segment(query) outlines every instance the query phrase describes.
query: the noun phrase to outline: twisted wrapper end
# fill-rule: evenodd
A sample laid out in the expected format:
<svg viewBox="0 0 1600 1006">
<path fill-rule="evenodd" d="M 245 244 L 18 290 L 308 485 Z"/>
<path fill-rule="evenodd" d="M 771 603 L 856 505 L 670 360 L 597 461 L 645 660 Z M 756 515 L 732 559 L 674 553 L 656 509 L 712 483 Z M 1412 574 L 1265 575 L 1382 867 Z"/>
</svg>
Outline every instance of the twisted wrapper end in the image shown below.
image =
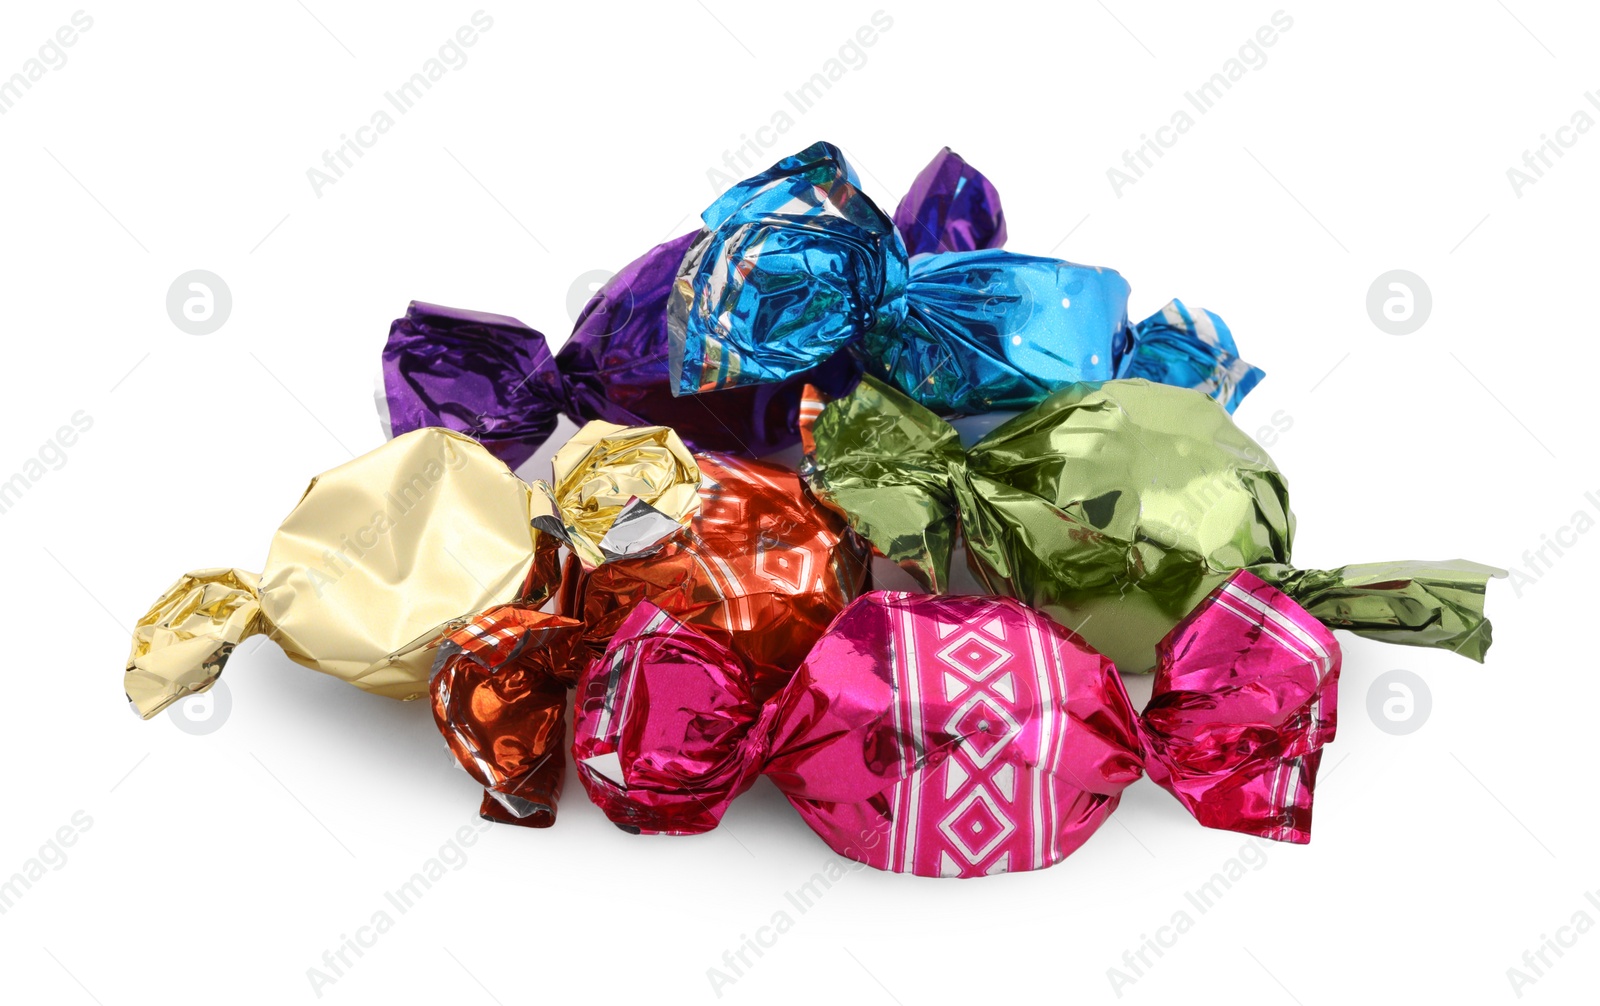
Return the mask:
<svg viewBox="0 0 1600 1006">
<path fill-rule="evenodd" d="M 1176 298 L 1158 312 L 1129 329 L 1130 345 L 1123 351 L 1118 365 L 1117 378 L 1142 378 L 1158 383 L 1197 390 L 1221 403 L 1230 415 L 1266 374 L 1240 358 L 1232 332 L 1220 316 L 1204 309 L 1192 310 Z"/>
<path fill-rule="evenodd" d="M 763 768 L 769 727 L 777 706 L 756 702 L 749 675 L 733 651 L 718 641 L 676 620 L 649 601 L 641 601 L 620 627 L 609 650 L 583 673 L 576 702 L 574 751 L 580 778 L 592 800 L 621 828 L 636 833 L 693 835 L 715 829 L 732 800 L 750 787 Z"/>
<path fill-rule="evenodd" d="M 564 713 L 574 648 L 583 628 L 579 621 L 516 604 L 491 609 L 439 641 L 430 682 L 431 702 L 436 724 L 459 763 L 485 789 L 480 813 L 485 819 L 529 827 L 548 827 L 554 823 L 564 775 L 565 722 Z"/>
<path fill-rule="evenodd" d="M 907 253 L 893 221 L 860 190 L 858 178 L 837 146 L 817 143 L 730 188 L 701 215 L 707 229 L 693 241 L 680 265 L 667 311 L 671 392 L 680 396 L 745 385 L 778 383 L 816 367 L 875 326 L 897 327 L 906 314 Z"/>
<path fill-rule="evenodd" d="M 247 637 L 270 630 L 260 606 L 258 574 L 235 569 L 213 568 L 189 572 L 172 585 L 137 623 L 125 671 L 125 692 L 132 708 L 144 719 L 152 718 L 182 698 L 208 690 L 214 684 L 235 647 Z"/>
<path fill-rule="evenodd" d="M 1509 575 L 1502 569 L 1460 559 L 1444 561 L 1402 561 L 1346 565 L 1333 570 L 1299 570 L 1278 564 L 1252 568 L 1263 578 L 1278 585 L 1324 624 L 1383 642 L 1448 649 L 1482 664 L 1492 641 L 1492 624 L 1484 613 L 1488 580 Z"/>
<path fill-rule="evenodd" d="M 394 321 L 382 354 L 382 392 L 378 408 L 390 438 L 425 427 L 442 427 L 470 435 L 513 470 L 531 457 L 556 428 L 558 414 L 569 409 L 565 389 L 543 335 L 514 318 L 412 301 L 405 316 Z"/>
<path fill-rule="evenodd" d="M 1314 785 L 1323 746 L 1334 739 L 1337 719 L 1337 685 L 1343 655 L 1332 633 L 1289 596 L 1242 569 L 1218 587 L 1160 642 L 1152 697 L 1142 715 L 1140 733 L 1148 775 L 1176 797 L 1204 826 L 1298 844 L 1309 843 Z"/>
<path fill-rule="evenodd" d="M 948 588 L 957 522 L 957 500 L 950 480 L 964 466 L 964 453 L 955 429 L 926 408 L 872 377 L 864 377 L 851 393 L 831 401 L 809 386 L 800 415 L 805 458 L 801 471 L 816 499 L 848 520 L 850 526 L 880 553 L 902 567 L 927 589 L 936 593 Z"/>
<path fill-rule="evenodd" d="M 675 431 L 663 426 L 625 427 L 597 420 L 588 423 L 554 455 L 552 481 L 534 483 L 532 525 L 566 544 L 585 569 L 592 569 L 613 558 L 643 553 L 691 521 L 699 507 L 700 468 Z"/>
<path fill-rule="evenodd" d="M 635 609 L 602 658 L 591 663 L 580 680 L 574 751 L 585 788 L 607 817 L 627 831 L 693 835 L 716 827 L 731 802 L 765 772 L 811 827 L 839 853 L 881 869 L 931 876 L 972 877 L 1051 866 L 1080 846 L 1117 807 L 1122 791 L 1146 771 L 1205 826 L 1299 844 L 1309 840 L 1312 793 L 1323 746 L 1334 738 L 1339 650 L 1330 633 L 1286 595 L 1246 571 L 1238 571 L 1163 640 L 1155 697 L 1142 715 L 1135 712 L 1115 667 L 1066 628 L 1013 599 L 876 592 L 861 596 L 834 621 L 787 686 L 766 704 L 753 701 L 747 670 L 726 646 L 647 603 Z"/>
</svg>

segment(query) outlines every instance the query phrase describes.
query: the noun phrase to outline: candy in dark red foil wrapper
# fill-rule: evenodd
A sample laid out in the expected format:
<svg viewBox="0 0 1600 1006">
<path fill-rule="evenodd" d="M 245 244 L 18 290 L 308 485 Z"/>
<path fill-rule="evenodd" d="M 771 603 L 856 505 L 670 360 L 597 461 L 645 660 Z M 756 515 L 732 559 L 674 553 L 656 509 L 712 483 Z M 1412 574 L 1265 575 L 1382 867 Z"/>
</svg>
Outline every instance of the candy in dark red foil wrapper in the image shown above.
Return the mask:
<svg viewBox="0 0 1600 1006">
<path fill-rule="evenodd" d="M 577 319 L 573 331 L 553 361 L 543 335 L 515 319 L 417 303 L 392 328 L 384 353 L 384 393 L 378 402 L 392 436 L 426 426 L 441 426 L 478 437 L 513 468 L 532 455 L 553 430 L 561 412 L 579 424 L 596 419 L 627 426 L 660 424 L 673 427 L 691 448 L 761 456 L 796 443 L 802 390 L 809 383 L 836 393 L 846 392 L 861 371 L 850 354 L 835 354 L 785 381 L 719 390 L 697 398 L 677 398 L 669 386 L 667 308 L 675 277 L 697 231 L 660 244 L 623 268 L 595 293 Z M 1006 236 L 998 194 L 985 177 L 946 148 L 925 168 L 898 211 L 915 230 L 907 244 L 931 249 L 1000 247 Z"/>
<path fill-rule="evenodd" d="M 464 769 L 485 788 L 480 814 L 488 819 L 542 828 L 554 823 L 564 767 L 566 692 L 575 679 L 582 626 L 577 621 L 538 610 L 548 595 L 541 594 L 526 601 L 497 605 L 456 623 L 433 646 L 428 685 L 437 726 Z M 585 424 L 551 460 L 551 482 L 536 482 L 524 529 L 546 543 L 559 541 L 569 549 L 574 569 L 581 570 L 657 547 L 662 538 L 681 531 L 699 505 L 700 470 L 676 433 L 660 426 L 624 427 L 599 421 Z M 550 581 L 556 578 L 553 546 L 548 548 Z"/>
<path fill-rule="evenodd" d="M 1048 867 L 1078 848 L 1117 807 L 1121 792 L 1146 771 L 1206 825 L 1282 841 L 1309 841 L 1312 794 L 1322 746 L 1333 739 L 1340 652 L 1330 633 L 1284 594 L 1243 570 L 1215 590 L 1163 642 L 1153 696 L 1143 715 L 1136 713 L 1113 665 L 1069 630 L 1012 599 L 875 592 L 861 596 L 835 620 L 786 687 L 767 704 L 754 699 L 748 671 L 726 646 L 642 602 L 579 682 L 574 753 L 585 790 L 615 824 L 637 832 L 691 834 L 715 828 L 730 802 L 765 772 L 816 832 L 837 852 L 880 869 L 930 876 L 972 877 Z"/>
<path fill-rule="evenodd" d="M 721 453 L 695 454 L 702 476 L 698 511 L 688 526 L 648 553 L 610 561 L 586 571 L 569 561 L 562 586 L 560 611 L 583 622 L 582 656 L 599 655 L 636 605 L 648 601 L 729 646 L 748 669 L 753 697 L 760 702 L 782 687 L 833 618 L 867 587 L 870 557 L 868 549 L 839 516 L 816 503 L 793 470 Z"/>
<path fill-rule="evenodd" d="M 866 588 L 869 558 L 865 544 L 837 516 L 813 500 L 794 472 L 769 464 L 709 452 L 690 456 L 655 427 L 622 428 L 596 421 L 587 425 L 555 456 L 550 490 L 563 526 L 542 515 L 534 524 L 565 540 L 571 550 L 561 584 L 561 615 L 540 611 L 533 605 L 502 605 L 474 619 L 437 646 L 430 684 L 436 723 L 460 763 L 485 789 L 481 813 L 492 821 L 546 827 L 555 820 L 564 764 L 566 692 L 585 663 L 602 650 L 636 604 L 651 601 L 735 648 L 751 670 L 751 687 L 760 699 L 781 688 L 835 615 Z M 639 497 L 647 492 L 654 506 L 641 507 Z"/>
</svg>

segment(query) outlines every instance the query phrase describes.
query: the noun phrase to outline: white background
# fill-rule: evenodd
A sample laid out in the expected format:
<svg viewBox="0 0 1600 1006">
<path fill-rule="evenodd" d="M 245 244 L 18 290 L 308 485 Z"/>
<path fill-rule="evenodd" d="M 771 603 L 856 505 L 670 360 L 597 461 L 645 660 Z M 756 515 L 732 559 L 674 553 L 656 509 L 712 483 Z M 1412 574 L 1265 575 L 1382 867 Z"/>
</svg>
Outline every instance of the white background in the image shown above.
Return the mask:
<svg viewBox="0 0 1600 1006">
<path fill-rule="evenodd" d="M 1299 565 L 1460 556 L 1529 571 L 1524 552 L 1596 508 L 1594 242 L 1600 129 L 1586 134 L 1519 197 L 1505 173 L 1600 90 L 1592 53 L 1597 12 L 1544 0 L 1287 6 L 1294 27 L 1141 180 L 1116 195 L 1105 173 L 1271 19 L 1275 4 L 809 4 L 661 3 L 486 6 L 494 27 L 343 179 L 316 196 L 306 174 L 470 18 L 478 4 L 269 0 L 251 4 L 118 3 L 85 9 L 94 26 L 0 118 L 0 262 L 6 371 L 0 481 L 23 469 L 78 409 L 94 424 L 0 519 L 7 640 L 0 879 L 20 868 L 80 809 L 93 825 L 0 920 L 0 968 L 8 1002 L 314 1002 L 307 974 L 475 814 L 479 793 L 448 756 L 424 705 L 392 703 L 290 664 L 271 644 L 247 647 L 228 667 L 232 715 L 207 737 L 129 715 L 120 685 L 129 625 L 179 572 L 213 564 L 259 569 L 271 533 L 311 476 L 381 442 L 370 390 L 388 323 L 414 298 L 516 315 L 561 340 L 573 281 L 687 230 L 714 192 L 706 175 L 881 8 L 894 20 L 866 56 L 762 156 L 760 167 L 819 138 L 842 144 L 886 209 L 940 145 L 953 145 L 1002 191 L 1013 249 L 1116 267 L 1133 283 L 1135 318 L 1176 296 L 1221 312 L 1267 378 L 1237 413 L 1249 431 L 1283 410 L 1293 425 L 1271 448 L 1295 490 Z M 728 1002 L 1116 1002 L 1109 974 L 1242 847 L 1242 836 L 1204 830 L 1147 780 L 1082 851 L 1049 871 L 960 883 L 852 872 L 802 916 L 784 899 L 831 856 L 767 782 L 741 800 L 718 832 L 695 839 L 636 839 L 608 825 L 571 778 L 555 829 L 495 829 L 321 997 L 344 1002 L 715 1002 L 707 971 L 785 908 L 795 924 L 721 995 Z M 1587 534 L 1530 583 L 1490 587 L 1496 642 L 1487 662 L 1346 638 L 1341 729 L 1326 758 L 1310 846 L 1277 846 L 1120 996 L 1128 1002 L 1350 1003 L 1353 999 L 1515 1002 L 1507 970 L 1581 910 L 1600 923 L 1594 771 L 1597 534 Z M 185 335 L 167 318 L 167 286 L 196 267 L 217 272 L 232 289 L 232 316 L 214 335 Z M 1431 688 L 1432 718 L 1407 737 L 1381 732 L 1367 713 L 1368 687 L 1396 667 L 1417 672 Z M 1416 334 L 1387 336 L 1367 316 L 1368 285 L 1395 267 L 1425 278 L 1433 314 Z M 20 70 L 77 7 L 33 1 L 0 12 L 0 79 Z M 1591 998 L 1600 974 L 1600 932 L 1586 932 L 1522 997 L 1553 1004 Z"/>
</svg>

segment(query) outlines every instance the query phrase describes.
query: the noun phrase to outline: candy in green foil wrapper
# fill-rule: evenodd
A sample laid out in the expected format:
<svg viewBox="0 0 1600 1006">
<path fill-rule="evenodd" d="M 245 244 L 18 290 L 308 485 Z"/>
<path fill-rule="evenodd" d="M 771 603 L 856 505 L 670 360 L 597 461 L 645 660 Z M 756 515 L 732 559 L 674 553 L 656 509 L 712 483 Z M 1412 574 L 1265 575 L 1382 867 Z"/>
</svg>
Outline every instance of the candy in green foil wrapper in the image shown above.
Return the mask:
<svg viewBox="0 0 1600 1006">
<path fill-rule="evenodd" d="M 1286 591 L 1326 625 L 1388 642 L 1448 648 L 1480 662 L 1492 639 L 1483 610 L 1486 581 L 1500 570 L 1466 561 L 1370 563 L 1326 571 L 1294 569 L 1290 564 L 1294 527 L 1286 480 L 1263 448 L 1238 428 L 1224 409 L 1204 394 L 1138 379 L 1068 386 L 995 429 L 967 450 L 951 425 L 896 390 L 868 377 L 851 394 L 824 404 L 813 398 L 802 412 L 807 429 L 805 474 L 817 498 L 844 515 L 878 550 L 936 592 L 948 589 L 951 558 L 959 527 L 972 571 L 990 592 L 1017 597 L 1073 628 L 1126 671 L 1150 668 L 1156 642 L 1234 570 L 1244 567 Z"/>
</svg>

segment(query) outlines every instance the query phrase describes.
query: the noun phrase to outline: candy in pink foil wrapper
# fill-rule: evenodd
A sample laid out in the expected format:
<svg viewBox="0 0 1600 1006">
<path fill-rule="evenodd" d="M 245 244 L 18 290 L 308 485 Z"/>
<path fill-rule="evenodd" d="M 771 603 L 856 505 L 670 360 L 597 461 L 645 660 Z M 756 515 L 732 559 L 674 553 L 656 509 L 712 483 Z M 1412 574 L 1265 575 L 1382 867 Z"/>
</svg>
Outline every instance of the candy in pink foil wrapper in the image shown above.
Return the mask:
<svg viewBox="0 0 1600 1006">
<path fill-rule="evenodd" d="M 1147 771 L 1205 826 L 1298 843 L 1309 841 L 1313 785 L 1323 745 L 1333 739 L 1340 653 L 1331 633 L 1283 593 L 1241 570 L 1206 599 L 1161 642 L 1152 700 L 1137 714 L 1112 663 L 1058 623 L 1012 599 L 874 592 L 857 599 L 836 618 L 789 684 L 767 704 L 751 699 L 747 674 L 729 649 L 644 602 L 579 681 L 574 754 L 589 797 L 620 827 L 643 833 L 694 834 L 716 827 L 730 802 L 765 772 L 834 851 L 880 869 L 929 876 L 971 877 L 1048 867 L 1077 849 L 1117 807 L 1122 791 Z"/>
</svg>

